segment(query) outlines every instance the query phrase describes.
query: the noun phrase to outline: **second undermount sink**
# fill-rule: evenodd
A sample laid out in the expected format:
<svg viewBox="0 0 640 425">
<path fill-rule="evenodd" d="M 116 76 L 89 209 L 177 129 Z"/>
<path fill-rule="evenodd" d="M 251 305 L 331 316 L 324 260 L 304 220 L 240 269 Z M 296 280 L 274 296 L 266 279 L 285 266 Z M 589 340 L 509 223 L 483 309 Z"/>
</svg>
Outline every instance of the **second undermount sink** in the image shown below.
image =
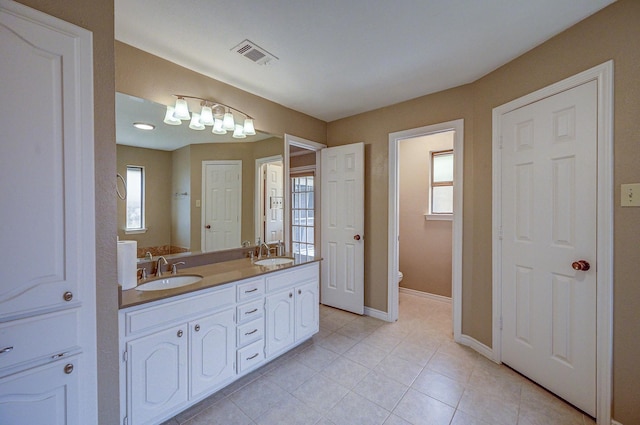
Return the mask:
<svg viewBox="0 0 640 425">
<path fill-rule="evenodd" d="M 203 276 L 199 275 L 170 275 L 172 276 L 162 277 L 145 283 L 136 287 L 137 290 L 142 291 L 153 291 L 177 288 L 197 283 L 202 280 Z"/>
<path fill-rule="evenodd" d="M 262 266 L 272 266 L 292 264 L 294 260 L 293 258 L 283 257 L 274 257 L 272 258 L 266 258 L 258 260 L 255 261 L 254 264 Z"/>
</svg>

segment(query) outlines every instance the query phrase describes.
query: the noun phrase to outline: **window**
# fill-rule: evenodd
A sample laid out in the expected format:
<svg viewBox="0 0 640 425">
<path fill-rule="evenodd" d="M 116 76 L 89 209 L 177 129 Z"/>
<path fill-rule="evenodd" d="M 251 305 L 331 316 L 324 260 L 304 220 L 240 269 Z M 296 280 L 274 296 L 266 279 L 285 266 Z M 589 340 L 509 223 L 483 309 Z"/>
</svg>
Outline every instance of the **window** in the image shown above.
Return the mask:
<svg viewBox="0 0 640 425">
<path fill-rule="evenodd" d="M 451 215 L 453 212 L 453 168 L 454 162 L 452 149 L 446 151 L 432 152 L 431 157 L 431 175 L 430 214 L 435 215 Z"/>
<path fill-rule="evenodd" d="M 314 175 L 304 175 L 291 177 L 292 207 L 291 212 L 292 218 L 291 222 L 292 246 L 292 252 L 295 258 L 300 258 L 311 257 L 315 256 L 314 235 Z"/>
<path fill-rule="evenodd" d="M 144 200 L 144 167 L 140 166 L 131 166 L 127 165 L 127 176 L 126 180 L 127 184 L 126 211 L 126 226 L 125 230 L 130 232 L 145 231 Z"/>
</svg>

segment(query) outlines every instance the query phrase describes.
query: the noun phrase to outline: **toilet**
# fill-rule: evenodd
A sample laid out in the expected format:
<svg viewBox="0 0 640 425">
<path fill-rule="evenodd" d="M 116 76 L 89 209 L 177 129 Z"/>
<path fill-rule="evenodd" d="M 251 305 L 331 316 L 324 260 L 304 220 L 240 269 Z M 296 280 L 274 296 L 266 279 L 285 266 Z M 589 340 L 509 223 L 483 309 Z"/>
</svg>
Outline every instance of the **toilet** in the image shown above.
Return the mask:
<svg viewBox="0 0 640 425">
<path fill-rule="evenodd" d="M 403 278 L 403 273 L 400 271 L 398 271 L 398 282 L 399 284 L 402 280 Z"/>
</svg>

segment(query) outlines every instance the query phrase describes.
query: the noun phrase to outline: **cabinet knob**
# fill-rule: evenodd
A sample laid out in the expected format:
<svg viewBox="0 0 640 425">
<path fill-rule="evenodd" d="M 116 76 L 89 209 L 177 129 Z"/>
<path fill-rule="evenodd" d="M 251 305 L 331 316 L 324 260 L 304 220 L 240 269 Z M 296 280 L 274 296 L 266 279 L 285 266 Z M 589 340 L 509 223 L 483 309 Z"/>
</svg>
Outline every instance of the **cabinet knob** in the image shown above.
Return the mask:
<svg viewBox="0 0 640 425">
<path fill-rule="evenodd" d="M 69 364 L 71 363 L 67 364 L 66 364 L 64 368 L 64 373 L 67 374 L 71 374 L 73 372 L 74 368 L 73 364 Z"/>
<path fill-rule="evenodd" d="M 69 291 L 68 291 L 63 294 L 63 299 L 68 302 L 69 300 L 70 302 L 73 298 L 73 293 Z"/>
<path fill-rule="evenodd" d="M 301 290 L 299 288 L 298 290 L 298 294 L 300 295 L 301 294 Z"/>
<path fill-rule="evenodd" d="M 177 333 L 177 335 L 179 338 L 183 336 L 183 331 L 181 330 L 180 329 Z"/>
<path fill-rule="evenodd" d="M 293 297 L 293 293 L 289 293 L 289 298 L 292 298 Z"/>
<path fill-rule="evenodd" d="M 200 329 L 200 325 L 198 324 L 196 324 L 194 328 L 197 333 Z"/>
</svg>

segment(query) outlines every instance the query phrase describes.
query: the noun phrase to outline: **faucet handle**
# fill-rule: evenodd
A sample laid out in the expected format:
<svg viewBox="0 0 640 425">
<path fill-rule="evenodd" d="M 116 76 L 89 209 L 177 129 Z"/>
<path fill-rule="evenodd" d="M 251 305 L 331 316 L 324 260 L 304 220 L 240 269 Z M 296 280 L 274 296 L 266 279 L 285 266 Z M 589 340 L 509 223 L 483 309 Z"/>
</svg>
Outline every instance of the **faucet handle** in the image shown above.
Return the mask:
<svg viewBox="0 0 640 425">
<path fill-rule="evenodd" d="M 137 268 L 138 275 L 138 279 L 141 280 L 147 279 L 147 271 L 145 267 L 141 268 Z"/>
<path fill-rule="evenodd" d="M 180 265 L 185 265 L 185 262 L 183 261 L 179 261 L 181 262 L 178 262 L 171 264 L 171 274 L 177 274 L 177 266 Z"/>
</svg>

